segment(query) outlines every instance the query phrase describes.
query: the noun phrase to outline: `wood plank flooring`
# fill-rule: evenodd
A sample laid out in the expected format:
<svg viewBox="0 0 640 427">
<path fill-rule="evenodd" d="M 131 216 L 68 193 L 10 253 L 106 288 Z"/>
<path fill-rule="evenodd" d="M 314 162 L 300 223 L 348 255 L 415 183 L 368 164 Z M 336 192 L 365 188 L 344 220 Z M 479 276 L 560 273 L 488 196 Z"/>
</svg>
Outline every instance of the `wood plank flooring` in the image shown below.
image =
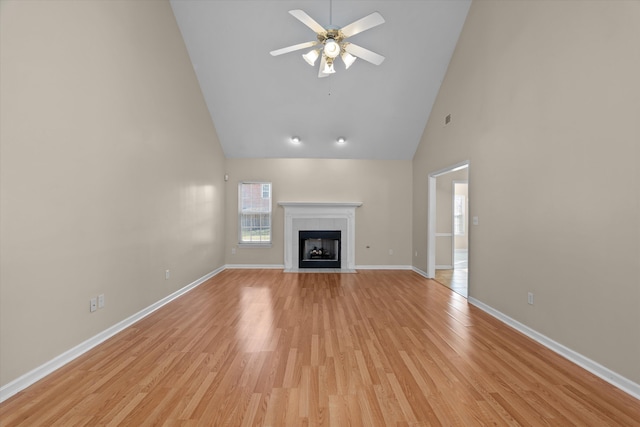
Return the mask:
<svg viewBox="0 0 640 427">
<path fill-rule="evenodd" d="M 274 270 L 226 270 L 0 405 L 0 426 L 109 426 L 122 425 L 211 426 L 425 426 L 429 425 L 640 426 L 640 402 L 490 317 L 447 288 L 410 271 L 360 271 L 356 274 L 320 273 L 285 273 Z"/>
<path fill-rule="evenodd" d="M 464 271 L 452 269 L 439 269 L 435 271 L 435 275 L 434 280 L 443 285 L 449 288 L 455 292 L 463 296 L 467 296 L 468 282 L 468 275 L 467 271 Z"/>
</svg>

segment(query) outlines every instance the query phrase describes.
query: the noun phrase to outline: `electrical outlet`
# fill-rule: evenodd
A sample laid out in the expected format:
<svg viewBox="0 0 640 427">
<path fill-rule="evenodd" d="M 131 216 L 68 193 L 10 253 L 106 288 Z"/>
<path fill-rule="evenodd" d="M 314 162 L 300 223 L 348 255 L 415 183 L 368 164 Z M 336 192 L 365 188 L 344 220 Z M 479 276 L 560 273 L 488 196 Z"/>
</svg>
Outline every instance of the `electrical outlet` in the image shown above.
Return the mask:
<svg viewBox="0 0 640 427">
<path fill-rule="evenodd" d="M 415 251 L 415 257 L 418 257 L 418 251 Z"/>
<path fill-rule="evenodd" d="M 170 277 L 170 270 L 167 269 L 165 272 L 165 278 L 167 281 Z"/>
<path fill-rule="evenodd" d="M 98 297 L 98 308 L 100 308 L 100 309 L 105 307 L 105 298 L 104 294 L 100 294 Z"/>
<path fill-rule="evenodd" d="M 529 305 L 533 305 L 534 303 L 534 294 L 532 292 L 528 292 L 527 299 L 527 301 Z"/>
<path fill-rule="evenodd" d="M 389 255 L 393 255 L 393 249 L 389 249 Z"/>
<path fill-rule="evenodd" d="M 236 252 L 236 248 L 234 247 L 232 248 L 231 249 L 231 254 L 234 254 L 235 256 Z"/>
<path fill-rule="evenodd" d="M 95 312 L 97 309 L 97 297 L 96 299 L 95 297 L 90 299 L 90 312 Z"/>
</svg>

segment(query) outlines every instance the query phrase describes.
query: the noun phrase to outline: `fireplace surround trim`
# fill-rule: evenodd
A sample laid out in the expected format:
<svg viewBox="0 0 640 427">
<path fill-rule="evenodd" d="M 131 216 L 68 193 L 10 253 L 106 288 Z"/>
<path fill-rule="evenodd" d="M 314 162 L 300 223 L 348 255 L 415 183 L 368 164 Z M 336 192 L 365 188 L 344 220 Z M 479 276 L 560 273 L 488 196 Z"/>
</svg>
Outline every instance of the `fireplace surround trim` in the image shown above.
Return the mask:
<svg viewBox="0 0 640 427">
<path fill-rule="evenodd" d="M 355 208 L 362 206 L 363 202 L 278 202 L 278 205 L 283 207 L 285 212 L 284 243 L 284 261 L 285 271 L 300 271 L 297 264 L 299 255 L 298 250 L 298 229 L 294 230 L 294 223 L 305 222 L 304 229 L 314 229 L 308 225 L 313 222 L 320 224 L 317 229 L 327 229 L 327 221 L 336 220 L 344 224 L 342 232 L 342 266 L 340 271 L 345 272 L 355 271 Z"/>
</svg>

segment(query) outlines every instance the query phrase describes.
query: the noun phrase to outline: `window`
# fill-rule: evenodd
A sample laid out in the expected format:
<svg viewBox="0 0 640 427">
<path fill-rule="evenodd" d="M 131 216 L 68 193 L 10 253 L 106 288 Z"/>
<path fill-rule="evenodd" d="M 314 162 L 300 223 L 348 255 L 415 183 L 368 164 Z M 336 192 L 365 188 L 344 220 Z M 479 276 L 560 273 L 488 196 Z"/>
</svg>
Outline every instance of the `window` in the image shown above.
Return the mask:
<svg viewBox="0 0 640 427">
<path fill-rule="evenodd" d="M 271 197 L 271 183 L 259 182 L 241 182 L 239 185 L 239 244 L 271 244 L 271 212 L 272 208 Z"/>
<path fill-rule="evenodd" d="M 270 199 L 271 185 L 272 184 L 261 184 L 262 192 L 262 198 L 265 199 Z"/>
<path fill-rule="evenodd" d="M 465 195 L 455 195 L 454 202 L 454 235 L 465 235 Z"/>
</svg>

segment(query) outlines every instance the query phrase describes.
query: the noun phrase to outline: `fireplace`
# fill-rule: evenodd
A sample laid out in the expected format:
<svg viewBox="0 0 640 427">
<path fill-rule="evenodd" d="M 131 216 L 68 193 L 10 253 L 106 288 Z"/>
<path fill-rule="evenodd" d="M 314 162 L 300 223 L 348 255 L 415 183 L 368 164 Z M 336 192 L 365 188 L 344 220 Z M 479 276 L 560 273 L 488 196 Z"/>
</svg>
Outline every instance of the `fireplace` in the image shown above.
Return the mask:
<svg viewBox="0 0 640 427">
<path fill-rule="evenodd" d="M 342 272 L 355 272 L 355 209 L 362 206 L 362 202 L 278 202 L 284 209 L 284 267 L 286 272 L 295 272 L 301 270 L 299 266 L 300 241 L 299 232 L 304 231 L 339 230 L 341 239 L 339 247 L 340 263 L 335 270 Z M 332 270 L 327 267 L 326 271 Z"/>
<path fill-rule="evenodd" d="M 332 268 L 337 269 L 341 268 L 341 230 L 299 230 L 299 261 L 298 268 Z"/>
</svg>

